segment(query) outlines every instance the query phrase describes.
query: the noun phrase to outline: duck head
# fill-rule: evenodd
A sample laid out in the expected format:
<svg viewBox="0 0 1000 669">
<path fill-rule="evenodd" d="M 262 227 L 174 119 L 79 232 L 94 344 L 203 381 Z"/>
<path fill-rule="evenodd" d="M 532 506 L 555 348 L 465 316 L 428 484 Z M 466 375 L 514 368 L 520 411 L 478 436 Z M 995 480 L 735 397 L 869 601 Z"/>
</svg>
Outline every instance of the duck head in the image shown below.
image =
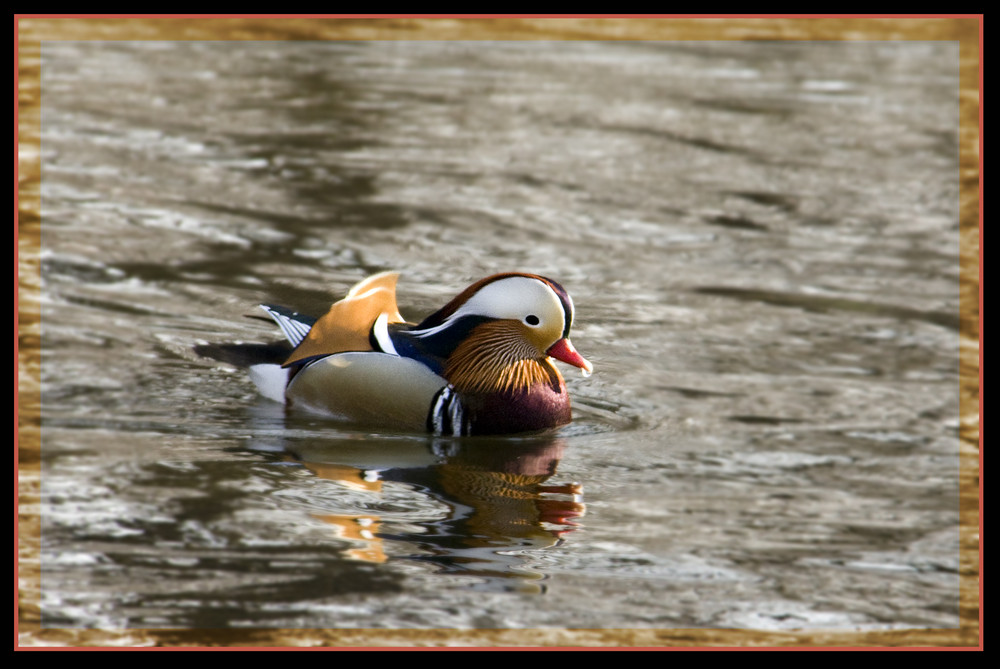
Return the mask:
<svg viewBox="0 0 1000 669">
<path fill-rule="evenodd" d="M 503 392 L 527 389 L 538 383 L 561 385 L 561 377 L 548 358 L 554 358 L 581 369 L 588 376 L 593 366 L 575 350 L 569 338 L 574 312 L 572 300 L 562 286 L 548 278 L 531 274 L 507 273 L 490 276 L 473 284 L 442 308 L 413 329 L 410 334 L 428 341 L 437 340 L 436 347 L 444 360 L 443 375 L 460 392 Z"/>
</svg>

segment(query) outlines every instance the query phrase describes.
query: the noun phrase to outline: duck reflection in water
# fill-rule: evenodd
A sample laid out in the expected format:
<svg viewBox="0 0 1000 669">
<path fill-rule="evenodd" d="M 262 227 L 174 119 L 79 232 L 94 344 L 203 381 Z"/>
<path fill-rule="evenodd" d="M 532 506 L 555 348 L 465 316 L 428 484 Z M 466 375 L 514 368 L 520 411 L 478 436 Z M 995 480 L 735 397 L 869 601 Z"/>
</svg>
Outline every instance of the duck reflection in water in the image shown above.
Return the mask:
<svg viewBox="0 0 1000 669">
<path fill-rule="evenodd" d="M 471 438 L 403 440 L 388 448 L 381 442 L 375 454 L 370 444 L 349 441 L 300 446 L 286 452 L 318 476 L 359 491 L 381 494 L 386 484 L 401 484 L 421 497 L 420 506 L 437 506 L 437 512 L 401 522 L 375 514 L 328 514 L 315 516 L 337 528 L 337 535 L 356 544 L 346 552 L 347 557 L 377 563 L 399 558 L 431 563 L 439 567 L 439 573 L 474 577 L 472 587 L 493 590 L 543 591 L 544 574 L 531 568 L 531 552 L 559 545 L 585 511 L 579 483 L 548 485 L 564 452 L 566 440 L 550 435 L 514 438 Z"/>
</svg>

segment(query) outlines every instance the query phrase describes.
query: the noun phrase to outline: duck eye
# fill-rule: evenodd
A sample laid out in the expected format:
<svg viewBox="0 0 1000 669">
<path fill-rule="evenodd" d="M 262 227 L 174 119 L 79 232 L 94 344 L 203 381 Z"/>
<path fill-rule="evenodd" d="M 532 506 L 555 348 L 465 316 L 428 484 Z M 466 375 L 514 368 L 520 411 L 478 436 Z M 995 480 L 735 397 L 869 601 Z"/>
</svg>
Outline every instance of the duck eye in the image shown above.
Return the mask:
<svg viewBox="0 0 1000 669">
<path fill-rule="evenodd" d="M 539 324 L 540 320 L 536 315 L 531 314 L 525 317 L 525 322 L 530 325 L 534 326 Z"/>
</svg>

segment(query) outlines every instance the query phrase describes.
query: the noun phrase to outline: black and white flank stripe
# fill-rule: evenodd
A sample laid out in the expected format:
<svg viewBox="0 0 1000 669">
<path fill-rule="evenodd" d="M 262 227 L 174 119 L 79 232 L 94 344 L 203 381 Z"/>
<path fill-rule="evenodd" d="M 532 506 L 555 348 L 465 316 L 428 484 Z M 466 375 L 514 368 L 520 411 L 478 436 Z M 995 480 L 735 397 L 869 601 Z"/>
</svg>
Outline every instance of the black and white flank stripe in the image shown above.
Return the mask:
<svg viewBox="0 0 1000 669">
<path fill-rule="evenodd" d="M 469 422 L 466 417 L 460 398 L 452 386 L 448 385 L 439 390 L 433 399 L 428 417 L 428 430 L 435 435 L 450 436 L 461 436 L 469 434 Z"/>
</svg>

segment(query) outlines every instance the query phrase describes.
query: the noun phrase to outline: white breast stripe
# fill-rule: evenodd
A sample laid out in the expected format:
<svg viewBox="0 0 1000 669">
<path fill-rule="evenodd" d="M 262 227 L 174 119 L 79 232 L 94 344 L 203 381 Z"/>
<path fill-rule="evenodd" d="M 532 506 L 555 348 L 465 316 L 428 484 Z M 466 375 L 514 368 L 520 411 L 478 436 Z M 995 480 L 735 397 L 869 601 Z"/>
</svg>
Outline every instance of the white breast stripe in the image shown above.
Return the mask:
<svg viewBox="0 0 1000 669">
<path fill-rule="evenodd" d="M 440 390 L 435 398 L 429 414 L 429 425 L 434 435 L 449 436 L 455 436 L 468 434 L 468 427 L 465 423 L 463 407 L 460 399 L 450 384 Z"/>
<path fill-rule="evenodd" d="M 451 424 L 451 433 L 454 435 L 461 435 L 465 434 L 465 431 L 463 423 L 463 415 L 461 403 L 457 396 L 452 398 L 449 408 L 449 416 Z"/>
<path fill-rule="evenodd" d="M 443 413 L 442 409 L 449 389 L 445 387 L 438 393 L 432 406 L 429 418 L 431 424 L 432 432 L 437 435 L 442 434 L 443 428 Z"/>
</svg>

